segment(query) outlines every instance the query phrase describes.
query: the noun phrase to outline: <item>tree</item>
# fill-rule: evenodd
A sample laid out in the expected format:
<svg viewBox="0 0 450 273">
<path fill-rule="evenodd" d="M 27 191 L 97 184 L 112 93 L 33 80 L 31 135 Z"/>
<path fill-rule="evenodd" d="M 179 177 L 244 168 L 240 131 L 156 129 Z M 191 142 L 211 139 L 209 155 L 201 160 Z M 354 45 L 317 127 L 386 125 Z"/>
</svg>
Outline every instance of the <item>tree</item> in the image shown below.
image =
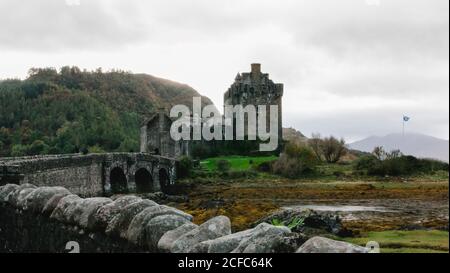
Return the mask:
<svg viewBox="0 0 450 273">
<path fill-rule="evenodd" d="M 49 148 L 47 144 L 45 144 L 45 142 L 41 140 L 35 140 L 31 145 L 29 148 L 28 153 L 30 155 L 35 155 L 44 154 L 48 152 L 48 148 Z"/>
<path fill-rule="evenodd" d="M 334 163 L 338 162 L 341 158 L 343 156 L 346 154 L 347 150 L 345 146 L 345 140 L 343 139 L 338 140 L 338 139 L 332 136 L 325 138 L 322 141 L 321 149 L 323 157 L 325 158 L 326 162 L 330 163 Z"/>
<path fill-rule="evenodd" d="M 17 145 L 13 145 L 11 149 L 11 156 L 15 157 L 26 156 L 28 151 L 28 147 L 26 145 L 16 144 Z"/>
<path fill-rule="evenodd" d="M 322 141 L 321 137 L 319 133 L 313 133 L 311 138 L 308 141 L 309 146 L 310 146 L 314 153 L 318 161 L 322 161 L 322 157 L 321 153 L 322 147 Z"/>
</svg>

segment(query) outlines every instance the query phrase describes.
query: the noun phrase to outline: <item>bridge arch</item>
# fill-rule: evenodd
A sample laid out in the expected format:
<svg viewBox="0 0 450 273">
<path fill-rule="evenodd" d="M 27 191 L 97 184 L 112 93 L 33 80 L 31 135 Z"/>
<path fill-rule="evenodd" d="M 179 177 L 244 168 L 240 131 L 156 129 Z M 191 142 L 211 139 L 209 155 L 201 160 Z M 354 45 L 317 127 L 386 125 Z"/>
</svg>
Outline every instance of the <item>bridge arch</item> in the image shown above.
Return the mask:
<svg viewBox="0 0 450 273">
<path fill-rule="evenodd" d="M 121 167 L 114 167 L 110 172 L 110 180 L 111 190 L 113 194 L 120 193 L 126 193 L 128 190 L 128 181 L 127 177 L 125 173 Z"/>
<path fill-rule="evenodd" d="M 151 173 L 145 168 L 139 168 L 135 173 L 135 180 L 136 188 L 137 192 L 152 192 L 153 190 L 153 179 Z"/>
</svg>

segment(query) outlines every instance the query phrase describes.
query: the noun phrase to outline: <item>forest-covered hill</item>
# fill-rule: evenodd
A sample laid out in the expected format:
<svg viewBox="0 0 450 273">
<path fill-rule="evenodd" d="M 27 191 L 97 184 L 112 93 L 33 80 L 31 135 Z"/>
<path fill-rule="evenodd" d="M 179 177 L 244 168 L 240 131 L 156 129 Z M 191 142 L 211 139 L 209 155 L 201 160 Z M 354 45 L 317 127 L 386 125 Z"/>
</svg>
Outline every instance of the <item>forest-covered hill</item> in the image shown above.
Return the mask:
<svg viewBox="0 0 450 273">
<path fill-rule="evenodd" d="M 164 107 L 168 109 L 173 105 L 178 104 L 192 105 L 192 96 L 199 96 L 198 92 L 186 85 L 144 74 L 133 74 L 122 71 L 115 71 L 103 72 L 99 69 L 95 71 L 83 71 L 76 67 L 64 67 L 58 70 L 51 68 L 37 68 L 30 69 L 28 78 L 24 80 L 6 80 L 0 81 L 0 156 L 19 156 L 26 155 L 72 153 L 88 151 L 92 152 L 109 151 L 139 151 L 139 129 L 141 121 L 159 108 Z M 206 104 L 213 104 L 208 98 L 203 97 L 202 102 Z"/>
</svg>

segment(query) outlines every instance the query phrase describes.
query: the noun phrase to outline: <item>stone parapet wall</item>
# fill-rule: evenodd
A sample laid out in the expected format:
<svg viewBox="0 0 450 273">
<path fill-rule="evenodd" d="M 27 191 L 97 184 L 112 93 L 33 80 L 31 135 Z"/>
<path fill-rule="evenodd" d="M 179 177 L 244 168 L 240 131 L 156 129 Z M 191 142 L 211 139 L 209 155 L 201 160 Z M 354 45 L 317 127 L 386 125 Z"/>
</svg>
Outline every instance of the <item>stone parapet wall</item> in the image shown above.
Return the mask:
<svg viewBox="0 0 450 273">
<path fill-rule="evenodd" d="M 321 247 L 320 251 L 328 251 L 334 247 L 340 252 L 366 252 L 365 248 L 330 240 L 323 240 L 316 237 L 305 242 L 308 238 L 301 234 L 292 232 L 289 228 L 262 223 L 254 228 L 232 234 L 230 220 L 224 216 L 217 216 L 200 225 L 192 223 L 193 217 L 175 208 L 158 204 L 154 201 L 130 195 L 113 198 L 96 197 L 92 198 L 81 198 L 62 187 L 37 187 L 31 184 L 8 184 L 0 187 L 0 252 L 68 252 L 65 247 L 71 245 L 81 252 L 152 252 L 175 253 L 263 253 L 286 252 L 318 252 L 317 246 Z"/>
</svg>

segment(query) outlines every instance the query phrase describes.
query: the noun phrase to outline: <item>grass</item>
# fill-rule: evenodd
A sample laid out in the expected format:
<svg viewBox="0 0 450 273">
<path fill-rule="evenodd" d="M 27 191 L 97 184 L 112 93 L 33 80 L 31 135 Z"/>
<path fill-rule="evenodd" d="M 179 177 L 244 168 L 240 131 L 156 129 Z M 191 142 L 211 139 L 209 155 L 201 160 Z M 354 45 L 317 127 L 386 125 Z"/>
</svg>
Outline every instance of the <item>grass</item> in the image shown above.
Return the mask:
<svg viewBox="0 0 450 273">
<path fill-rule="evenodd" d="M 375 241 L 379 243 L 381 252 L 388 253 L 429 253 L 442 252 L 449 253 L 449 234 L 447 231 L 429 230 L 414 230 L 412 231 L 391 231 L 369 232 L 363 234 L 359 237 L 351 238 L 340 238 L 340 240 L 346 241 L 358 245 L 365 246 L 368 241 Z"/>
<path fill-rule="evenodd" d="M 370 176 L 363 174 L 354 171 L 354 165 L 350 162 L 343 163 L 336 163 L 332 164 L 328 163 L 322 163 L 316 166 L 314 172 L 306 174 L 294 180 L 305 181 L 331 182 L 340 181 L 351 181 L 356 182 L 360 181 L 371 182 L 375 182 L 379 183 L 376 187 L 391 187 L 393 186 L 382 182 L 389 182 L 387 183 L 397 182 L 402 183 L 407 181 L 410 182 L 419 182 L 424 181 L 429 182 L 448 181 L 449 173 L 445 171 L 439 171 L 428 174 L 418 174 L 402 177 L 388 177 Z M 251 170 L 255 167 L 264 162 L 272 161 L 278 158 L 275 156 L 221 156 L 205 159 L 200 161 L 200 164 L 203 170 L 207 173 L 213 173 L 217 172 L 217 163 L 221 160 L 227 160 L 231 166 L 230 171 L 246 171 Z M 259 172 L 259 177 L 263 177 L 275 179 L 280 178 L 278 175 Z"/>
<path fill-rule="evenodd" d="M 200 163 L 202 167 L 208 171 L 217 171 L 217 162 L 221 160 L 226 160 L 230 162 L 231 167 L 230 171 L 243 171 L 248 170 L 255 166 L 259 165 L 261 163 L 274 160 L 278 157 L 272 156 L 249 157 L 245 156 L 224 156 L 222 157 L 216 157 L 203 160 Z"/>
</svg>

